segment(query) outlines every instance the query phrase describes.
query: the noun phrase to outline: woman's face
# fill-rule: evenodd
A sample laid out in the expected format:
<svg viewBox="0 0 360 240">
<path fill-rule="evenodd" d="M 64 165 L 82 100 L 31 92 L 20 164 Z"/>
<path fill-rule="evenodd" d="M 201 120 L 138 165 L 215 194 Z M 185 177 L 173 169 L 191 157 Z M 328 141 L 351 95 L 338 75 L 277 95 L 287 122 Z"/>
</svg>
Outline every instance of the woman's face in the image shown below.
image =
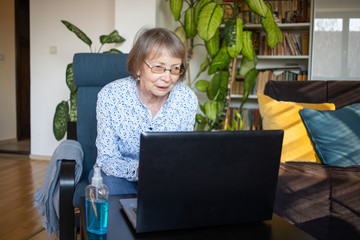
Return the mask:
<svg viewBox="0 0 360 240">
<path fill-rule="evenodd" d="M 163 51 L 162 54 L 158 54 L 157 56 L 149 58 L 144 60 L 143 67 L 138 73 L 140 77 L 140 89 L 141 93 L 148 100 L 158 100 L 162 99 L 167 96 L 177 81 L 180 75 L 172 75 L 168 69 L 163 73 L 153 73 L 151 69 L 153 67 L 164 67 L 167 69 L 176 68 L 180 68 L 182 63 L 180 58 L 173 57 L 169 55 L 168 51 Z"/>
</svg>

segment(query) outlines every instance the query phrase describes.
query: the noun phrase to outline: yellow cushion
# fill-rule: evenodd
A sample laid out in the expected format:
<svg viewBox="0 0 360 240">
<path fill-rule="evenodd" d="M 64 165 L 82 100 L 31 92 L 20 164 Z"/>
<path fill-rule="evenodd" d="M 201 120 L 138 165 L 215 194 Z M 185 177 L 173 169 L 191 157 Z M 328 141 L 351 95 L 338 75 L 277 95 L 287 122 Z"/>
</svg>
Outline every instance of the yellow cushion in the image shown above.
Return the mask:
<svg viewBox="0 0 360 240">
<path fill-rule="evenodd" d="M 281 162 L 292 161 L 314 162 L 321 163 L 321 162 L 315 151 L 306 129 L 298 112 L 304 108 L 309 108 L 319 110 L 335 110 L 335 105 L 332 103 L 324 103 L 316 104 L 279 101 L 263 94 L 258 94 L 259 109 L 262 119 L 263 129 L 265 130 L 284 129 L 284 134 L 283 145 L 281 158 Z"/>
</svg>

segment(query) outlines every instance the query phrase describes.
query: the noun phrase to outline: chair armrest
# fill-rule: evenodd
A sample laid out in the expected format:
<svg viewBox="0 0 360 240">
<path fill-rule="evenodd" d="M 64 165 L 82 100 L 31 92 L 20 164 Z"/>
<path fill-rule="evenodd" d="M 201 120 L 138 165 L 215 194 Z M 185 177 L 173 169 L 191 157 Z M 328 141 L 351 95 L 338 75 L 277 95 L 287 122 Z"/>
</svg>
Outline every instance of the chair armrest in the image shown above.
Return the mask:
<svg viewBox="0 0 360 240">
<path fill-rule="evenodd" d="M 59 239 L 62 240 L 75 239 L 75 229 L 74 231 L 75 225 L 75 217 L 74 212 L 73 199 L 75 187 L 75 164 L 76 164 L 75 160 L 62 160 L 61 164 L 59 182 L 60 187 L 59 206 L 59 225 L 60 235 Z"/>
</svg>

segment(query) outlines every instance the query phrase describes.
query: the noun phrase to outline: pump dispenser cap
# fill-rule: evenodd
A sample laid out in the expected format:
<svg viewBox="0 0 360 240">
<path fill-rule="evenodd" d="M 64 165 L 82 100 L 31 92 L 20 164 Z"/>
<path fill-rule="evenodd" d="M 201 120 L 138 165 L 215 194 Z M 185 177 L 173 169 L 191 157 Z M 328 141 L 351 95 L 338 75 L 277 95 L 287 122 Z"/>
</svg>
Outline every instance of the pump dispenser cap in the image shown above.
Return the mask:
<svg viewBox="0 0 360 240">
<path fill-rule="evenodd" d="M 100 186 L 103 182 L 101 174 L 100 169 L 99 167 L 95 167 L 94 170 L 94 174 L 92 178 L 92 185 L 96 186 L 96 187 Z"/>
</svg>

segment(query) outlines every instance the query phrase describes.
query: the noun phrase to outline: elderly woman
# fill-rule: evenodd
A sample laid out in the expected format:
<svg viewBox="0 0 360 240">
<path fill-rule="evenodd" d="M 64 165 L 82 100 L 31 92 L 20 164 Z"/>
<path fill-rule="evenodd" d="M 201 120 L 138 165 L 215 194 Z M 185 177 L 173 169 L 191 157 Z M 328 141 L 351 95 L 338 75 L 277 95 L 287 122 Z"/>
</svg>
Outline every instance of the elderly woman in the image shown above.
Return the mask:
<svg viewBox="0 0 360 240">
<path fill-rule="evenodd" d="M 186 52 L 183 44 L 175 34 L 168 30 L 161 28 L 155 28 L 141 32 L 128 56 L 127 65 L 130 77 L 114 81 L 105 86 L 98 94 L 97 109 L 97 129 L 98 133 L 96 143 L 98 154 L 95 166 L 102 168 L 103 182 L 108 186 L 110 194 L 124 194 L 137 192 L 137 175 L 139 162 L 140 134 L 146 131 L 189 131 L 193 130 L 198 103 L 197 97 L 192 90 L 181 81 L 186 73 Z M 89 174 L 89 179 L 93 176 L 93 171 Z"/>
</svg>

